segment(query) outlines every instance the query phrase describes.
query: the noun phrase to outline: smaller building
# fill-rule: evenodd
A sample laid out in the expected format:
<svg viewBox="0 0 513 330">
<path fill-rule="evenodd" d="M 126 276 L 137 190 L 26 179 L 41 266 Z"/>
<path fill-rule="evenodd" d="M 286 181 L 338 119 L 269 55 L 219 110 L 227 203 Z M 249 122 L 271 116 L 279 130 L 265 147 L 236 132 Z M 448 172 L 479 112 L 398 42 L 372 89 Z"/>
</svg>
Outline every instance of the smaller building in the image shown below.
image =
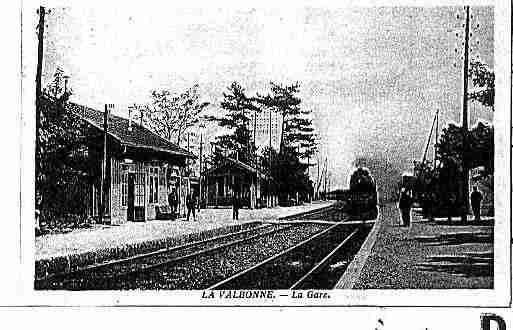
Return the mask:
<svg viewBox="0 0 513 330">
<path fill-rule="evenodd" d="M 229 157 L 225 157 L 224 161 L 218 165 L 203 172 L 203 178 L 206 189 L 205 196 L 207 206 L 216 207 L 228 206 L 232 205 L 232 199 L 235 192 L 239 193 L 241 200 L 241 206 L 251 208 L 272 207 L 277 205 L 278 200 L 274 185 L 272 178 L 255 167 L 233 158 Z"/>
</svg>

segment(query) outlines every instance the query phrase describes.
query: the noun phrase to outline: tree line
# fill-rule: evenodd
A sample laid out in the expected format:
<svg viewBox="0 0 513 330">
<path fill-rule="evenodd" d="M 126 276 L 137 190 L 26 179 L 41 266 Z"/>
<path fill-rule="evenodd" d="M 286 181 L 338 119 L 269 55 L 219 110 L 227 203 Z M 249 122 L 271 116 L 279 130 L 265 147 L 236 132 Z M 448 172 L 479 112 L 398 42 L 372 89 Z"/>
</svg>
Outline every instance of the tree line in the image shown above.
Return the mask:
<svg viewBox="0 0 513 330">
<path fill-rule="evenodd" d="M 249 96 L 239 82 L 233 82 L 223 94 L 223 99 L 220 105 L 224 112 L 221 116 L 208 116 L 208 120 L 215 122 L 229 132 L 216 137 L 214 153 L 211 158 L 211 166 L 216 166 L 227 156 L 234 157 L 255 167 L 272 177 L 274 184 L 274 189 L 278 196 L 281 203 L 286 203 L 292 198 L 306 199 L 312 195 L 313 189 L 312 183 L 306 172 L 309 165 L 305 160 L 316 153 L 318 143 L 310 117 L 311 111 L 301 107 L 300 84 L 296 83 L 286 85 L 270 82 L 270 87 L 268 93 L 257 93 L 253 96 Z M 252 118 L 265 109 L 273 112 L 281 116 L 280 142 L 277 150 L 269 146 L 257 148 L 255 138 L 250 130 Z"/>
<path fill-rule="evenodd" d="M 234 81 L 224 90 L 219 107 L 222 111 L 215 115 L 204 115 L 208 106 L 216 106 L 210 102 L 202 101 L 197 84 L 181 93 L 174 93 L 168 89 L 151 91 L 151 102 L 137 107 L 141 112 L 144 125 L 163 137 L 179 144 L 186 132 L 197 125 L 200 120 L 205 120 L 216 124 L 228 132 L 215 137 L 213 154 L 205 160 L 209 167 L 216 167 L 227 157 L 233 157 L 268 174 L 273 178 L 274 188 L 282 201 L 292 197 L 299 197 L 305 199 L 313 192 L 312 184 L 306 172 L 308 165 L 307 160 L 317 152 L 318 139 L 310 117 L 311 111 L 301 107 L 300 84 L 296 82 L 288 85 L 270 82 L 268 91 L 250 96 L 240 82 Z M 253 118 L 265 109 L 271 111 L 281 117 L 280 142 L 278 150 L 268 146 L 257 148 L 251 128 Z"/>
</svg>

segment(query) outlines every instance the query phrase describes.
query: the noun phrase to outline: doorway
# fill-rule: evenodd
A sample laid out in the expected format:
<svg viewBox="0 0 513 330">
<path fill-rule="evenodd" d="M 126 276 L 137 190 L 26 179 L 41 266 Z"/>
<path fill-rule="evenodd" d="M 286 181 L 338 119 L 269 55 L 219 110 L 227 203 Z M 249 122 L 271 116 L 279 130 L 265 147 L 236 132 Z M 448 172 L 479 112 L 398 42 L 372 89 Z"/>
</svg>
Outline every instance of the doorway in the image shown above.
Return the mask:
<svg viewBox="0 0 513 330">
<path fill-rule="evenodd" d="M 135 173 L 128 173 L 128 181 L 127 202 L 127 220 L 130 221 L 134 221 L 135 219 Z"/>
</svg>

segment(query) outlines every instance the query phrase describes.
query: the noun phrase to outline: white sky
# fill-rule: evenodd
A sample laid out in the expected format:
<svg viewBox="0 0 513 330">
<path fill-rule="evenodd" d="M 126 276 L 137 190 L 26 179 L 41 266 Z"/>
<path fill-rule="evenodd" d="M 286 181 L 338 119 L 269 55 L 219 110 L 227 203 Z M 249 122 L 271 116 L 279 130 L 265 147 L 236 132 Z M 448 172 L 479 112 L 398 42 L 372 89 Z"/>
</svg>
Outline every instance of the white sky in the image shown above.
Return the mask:
<svg viewBox="0 0 513 330">
<path fill-rule="evenodd" d="M 410 169 L 412 160 L 421 156 L 435 109 L 441 108 L 441 126 L 450 121 L 458 121 L 461 107 L 461 67 L 459 57 L 453 50 L 462 41 L 455 38 L 455 24 L 462 35 L 461 20 L 456 20 L 456 12 L 463 13 L 462 7 L 326 9 L 304 8 L 270 9 L 176 9 L 147 6 L 135 8 L 57 8 L 49 15 L 46 34 L 44 80 L 49 82 L 57 65 L 61 67 L 71 76 L 70 84 L 74 91 L 73 101 L 101 109 L 104 103 L 115 103 L 119 115 L 130 104 L 147 102 L 150 89 L 167 88 L 179 92 L 198 82 L 206 100 L 218 104 L 226 87 L 234 80 L 239 81 L 252 96 L 256 91 L 266 93 L 269 80 L 284 83 L 301 82 L 303 107 L 314 110 L 314 123 L 321 136 L 322 158 L 328 156 L 330 170 L 333 174 L 333 187 L 346 185 L 352 162 L 357 156 L 384 157 L 399 165 L 401 171 Z M 473 27 L 479 21 L 480 29 L 474 30 L 473 41 L 480 39 L 480 47 L 473 47 L 485 62 L 493 66 L 493 10 L 481 7 L 473 10 Z M 477 106 L 471 106 L 471 125 L 479 118 L 492 119 L 490 111 Z M 451 65 L 458 59 L 457 68 Z"/>
</svg>

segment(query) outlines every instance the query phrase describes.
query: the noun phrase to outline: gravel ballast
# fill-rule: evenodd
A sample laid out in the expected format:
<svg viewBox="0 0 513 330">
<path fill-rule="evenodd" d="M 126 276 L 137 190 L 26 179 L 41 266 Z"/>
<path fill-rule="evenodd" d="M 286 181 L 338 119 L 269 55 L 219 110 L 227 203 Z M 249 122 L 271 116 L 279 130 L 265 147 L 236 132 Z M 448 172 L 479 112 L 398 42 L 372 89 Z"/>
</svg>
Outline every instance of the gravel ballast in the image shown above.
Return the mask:
<svg viewBox="0 0 513 330">
<path fill-rule="evenodd" d="M 326 227 L 318 224 L 299 224 L 293 226 L 289 229 L 217 251 L 182 261 L 154 271 L 148 274 L 144 274 L 130 280 L 117 283 L 116 287 L 109 289 L 170 289 L 193 290 L 204 289 L 244 269 L 248 268 L 285 249 L 313 235 Z"/>
</svg>

